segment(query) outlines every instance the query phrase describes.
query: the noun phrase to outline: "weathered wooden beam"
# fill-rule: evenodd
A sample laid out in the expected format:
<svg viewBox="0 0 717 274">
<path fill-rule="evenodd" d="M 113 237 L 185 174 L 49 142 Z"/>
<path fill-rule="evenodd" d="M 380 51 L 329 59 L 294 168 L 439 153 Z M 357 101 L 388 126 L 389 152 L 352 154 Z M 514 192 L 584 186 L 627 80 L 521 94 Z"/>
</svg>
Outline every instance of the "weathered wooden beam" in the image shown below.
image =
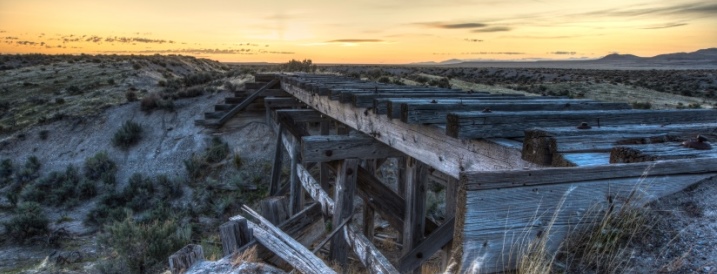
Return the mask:
<svg viewBox="0 0 717 274">
<path fill-rule="evenodd" d="M 623 145 L 612 148 L 610 156 L 610 163 L 632 163 L 661 160 L 684 159 L 709 158 L 717 158 L 717 149 L 703 150 L 698 150 L 691 148 L 684 147 L 680 142 L 670 142 L 668 143 L 636 145 Z"/>
<path fill-rule="evenodd" d="M 260 211 L 263 217 L 273 224 L 278 225 L 282 223 L 289 218 L 293 214 L 289 214 L 288 204 L 287 200 L 285 196 L 272 196 L 264 199 L 260 201 L 259 206 Z"/>
<path fill-rule="evenodd" d="M 374 234 L 375 218 L 375 212 L 374 208 L 370 204 L 371 198 L 367 197 L 361 197 L 363 202 L 362 230 L 364 235 L 372 242 Z M 363 160 L 362 166 L 368 173 L 375 176 L 377 167 L 377 162 L 375 159 Z"/>
<path fill-rule="evenodd" d="M 270 109 L 285 108 L 299 108 L 306 107 L 306 105 L 296 99 L 292 97 L 268 97 L 264 99 L 264 103 L 266 108 Z"/>
<path fill-rule="evenodd" d="M 202 247 L 203 246 L 194 244 L 189 244 L 173 254 L 169 258 L 169 266 L 171 274 L 178 274 L 183 273 L 196 263 L 205 260 Z"/>
<path fill-rule="evenodd" d="M 249 229 L 246 220 L 230 220 L 220 226 L 220 237 L 222 242 L 222 246 L 223 256 L 227 256 L 231 254 L 243 246 L 249 243 L 253 240 L 252 233 Z"/>
<path fill-rule="evenodd" d="M 630 105 L 626 103 L 592 102 L 588 101 L 578 102 L 551 103 L 545 102 L 517 101 L 508 102 L 497 101 L 499 102 L 463 103 L 410 104 L 402 103 L 398 109 L 399 117 L 394 116 L 396 113 L 394 104 L 389 103 L 388 109 L 388 113 L 391 118 L 399 118 L 404 122 L 413 124 L 420 123 L 446 123 L 446 116 L 449 112 L 462 111 L 481 111 L 485 110 L 496 111 L 556 111 L 589 110 L 606 110 L 631 109 Z"/>
<path fill-rule="evenodd" d="M 290 236 L 298 242 L 307 247 L 322 237 L 324 229 L 324 223 L 322 220 L 322 215 L 319 203 L 313 203 L 297 214 L 296 214 L 289 219 L 281 223 L 278 227 L 285 233 Z M 258 257 L 264 261 L 269 262 L 286 270 L 290 270 L 290 266 L 277 255 L 260 245 L 257 251 Z M 241 252 L 256 245 L 256 241 L 254 240 L 237 252 Z"/>
<path fill-rule="evenodd" d="M 297 167 L 297 169 L 299 178 L 304 188 L 308 193 L 311 198 L 321 204 L 322 211 L 326 216 L 330 216 L 333 214 L 335 206 L 332 198 L 323 190 L 321 186 L 311 175 L 309 171 L 300 164 Z"/>
<path fill-rule="evenodd" d="M 248 222 L 251 229 L 253 230 L 254 236 L 263 246 L 269 249 L 288 263 L 298 270 L 304 273 L 336 273 L 320 259 L 312 254 L 308 249 L 298 242 L 263 218 L 257 213 L 247 206 L 242 206 L 243 210 L 248 214 L 257 219 L 258 223 Z"/>
<path fill-rule="evenodd" d="M 524 129 L 538 127 L 579 126 L 583 121 L 592 127 L 638 124 L 685 124 L 699 122 L 711 122 L 717 119 L 717 110 L 630 110 L 596 111 L 573 111 L 569 112 L 557 111 L 509 112 L 494 112 L 490 113 L 474 112 L 454 112 L 448 114 L 447 119 L 446 134 L 450 136 L 463 139 L 501 137 L 524 137 Z"/>
<path fill-rule="evenodd" d="M 291 157 L 291 168 L 289 182 L 290 186 L 289 203 L 289 214 L 293 215 L 302 210 L 304 202 L 304 191 L 298 176 L 298 166 L 299 160 L 298 151 L 295 150 L 291 152 L 294 155 Z"/>
<path fill-rule="evenodd" d="M 535 165 L 520 159 L 520 151 L 506 148 L 500 145 L 480 140 L 460 140 L 446 137 L 444 131 L 439 128 L 405 124 L 399 121 L 395 121 L 385 116 L 376 115 L 364 108 L 358 108 L 332 101 L 325 97 L 315 95 L 282 80 L 282 88 L 306 104 L 336 120 L 366 134 L 379 133 L 374 138 L 406 154 L 423 161 L 433 167 L 455 178 L 463 170 L 484 170 L 519 169 Z"/>
<path fill-rule="evenodd" d="M 280 79 L 276 78 L 271 81 L 250 95 L 242 102 L 237 105 L 237 106 L 230 110 L 213 125 L 214 126 L 220 127 L 240 111 L 242 110 L 250 104 L 257 98 L 267 89 L 278 83 Z"/>
<path fill-rule="evenodd" d="M 501 102 L 520 102 L 529 101 L 554 102 L 557 100 L 566 100 L 547 97 L 527 96 L 501 95 L 475 95 L 471 97 L 460 96 L 462 97 L 434 98 L 383 98 L 374 100 L 374 112 L 377 114 L 386 114 L 391 116 L 394 118 L 399 119 L 401 114 L 401 104 L 408 103 L 429 103 L 440 100 L 446 103 L 452 102 L 455 103 L 460 103 L 472 101 L 481 102 L 492 102 L 496 101 Z"/>
<path fill-rule="evenodd" d="M 276 142 L 274 158 L 272 164 L 272 169 L 268 193 L 270 197 L 271 196 L 276 195 L 279 189 L 280 185 L 280 181 L 283 164 L 283 153 L 284 147 L 282 147 L 283 138 L 284 132 L 283 128 L 279 125 L 278 133 L 276 135 Z"/>
<path fill-rule="evenodd" d="M 280 109 L 276 111 L 277 117 L 291 117 L 293 122 L 296 123 L 320 122 L 324 119 L 323 114 L 319 112 L 312 109 Z"/>
<path fill-rule="evenodd" d="M 402 229 L 403 233 L 403 245 L 402 254 L 405 255 L 415 248 L 422 239 L 423 241 L 425 226 L 425 209 L 426 187 L 427 171 L 428 167 L 424 164 L 412 158 L 406 160 L 407 166 L 407 175 L 405 183 L 406 185 L 406 192 L 405 201 L 406 213 L 404 216 L 404 225 Z M 421 273 L 419 268 L 418 273 Z"/>
<path fill-rule="evenodd" d="M 709 178 L 714 178 L 717 172 L 697 174 L 685 173 L 678 170 L 665 174 L 665 169 L 660 167 L 629 173 L 629 178 L 623 169 L 614 174 L 609 171 L 600 176 L 594 176 L 595 168 L 579 167 L 570 169 L 571 176 L 565 176 L 560 172 L 542 172 L 530 174 L 530 180 L 536 183 L 518 187 L 470 190 L 466 187 L 461 188 L 458 203 L 454 241 L 461 243 L 454 248 L 455 256 L 461 257 L 459 273 L 487 273 L 508 271 L 514 268 L 518 259 L 528 251 L 527 244 L 545 240 L 547 252 L 554 252 L 568 233 L 578 231 L 586 224 L 594 223 L 610 208 L 620 208 L 623 204 L 628 203 L 633 206 L 639 206 L 664 196 L 681 190 L 688 186 Z M 508 178 L 521 178 L 528 175 L 525 171 L 512 171 L 502 174 Z M 480 179 L 485 183 L 491 185 L 500 184 L 504 179 L 496 180 L 497 176 L 491 175 Z M 465 186 L 469 186 L 476 183 L 463 176 L 461 182 Z M 564 183 L 554 184 L 556 178 Z"/>
<path fill-rule="evenodd" d="M 354 252 L 358 258 L 367 269 L 369 273 L 379 273 L 383 274 L 400 273 L 389 261 L 371 242 L 368 238 L 361 233 L 359 229 L 352 224 L 349 224 L 344 227 L 344 237 L 349 246 Z"/>
<path fill-rule="evenodd" d="M 373 159 L 400 156 L 402 153 L 370 137 L 362 134 L 356 135 L 339 135 L 317 136 L 308 136 L 302 137 L 301 144 L 301 158 L 304 163 L 311 162 L 326 162 L 336 160 L 352 158 L 365 159 Z"/>
<path fill-rule="evenodd" d="M 325 162 L 321 162 L 319 165 L 319 183 L 324 191 L 328 192 L 330 191 L 329 174 L 329 165 Z M 329 135 L 330 127 L 330 121 L 327 119 L 325 119 L 320 122 L 320 135 L 324 136 Z"/>
<path fill-rule="evenodd" d="M 617 164 L 575 168 L 548 168 L 536 170 L 527 170 L 508 172 L 466 172 L 461 175 L 461 181 L 467 190 L 478 190 L 495 189 L 569 183 L 577 181 L 593 181 L 626 178 L 637 178 L 644 174 L 648 174 L 652 176 L 660 176 L 674 174 L 690 175 L 717 172 L 717 158 L 708 158 L 697 161 L 692 159 L 682 160 L 671 160 L 626 164 Z M 535 180 L 536 176 L 542 180 Z"/>
<path fill-rule="evenodd" d="M 607 126 L 595 127 L 588 129 L 578 129 L 574 127 L 542 128 L 526 129 L 523 143 L 522 154 L 523 159 L 537 164 L 549 166 L 573 166 L 567 158 L 574 158 L 569 153 L 609 153 L 615 145 L 662 143 L 670 141 L 682 141 L 699 135 L 713 137 L 717 132 L 717 124 L 713 123 L 697 124 L 644 125 Z"/>
<path fill-rule="evenodd" d="M 253 75 L 256 82 L 268 82 L 278 77 L 277 76 L 276 74 L 264 74 L 258 73 Z"/>
<path fill-rule="evenodd" d="M 356 186 L 356 181 L 358 170 L 358 159 L 345 159 L 340 162 L 339 170 L 337 173 L 337 179 L 335 189 L 335 204 L 332 225 L 337 226 L 344 220 L 353 214 L 353 204 Z M 345 268 L 347 264 L 348 255 L 346 251 L 349 246 L 345 237 L 334 237 L 331 242 L 331 248 L 329 258 L 335 261 L 340 265 Z"/>
<path fill-rule="evenodd" d="M 415 270 L 421 266 L 425 262 L 429 259 L 439 250 L 450 242 L 453 236 L 454 230 L 454 218 L 450 218 L 442 224 L 432 233 L 418 244 L 411 250 L 403 255 L 399 260 L 399 268 L 400 273 L 407 273 Z"/>
<path fill-rule="evenodd" d="M 374 100 L 392 98 L 396 99 L 400 98 L 409 99 L 421 98 L 428 99 L 428 101 L 434 100 L 457 99 L 470 99 L 478 97 L 481 98 L 486 97 L 487 93 L 482 93 L 476 92 L 472 93 L 459 91 L 452 91 L 450 92 L 437 92 L 434 94 L 427 93 L 417 94 L 411 94 L 407 93 L 401 94 L 394 93 L 384 94 L 352 94 L 351 102 L 354 106 L 364 108 L 372 108 L 374 105 Z"/>
<path fill-rule="evenodd" d="M 445 192 L 445 219 L 447 220 L 454 219 L 457 205 L 456 201 L 458 193 L 458 181 L 452 178 L 447 181 Z M 441 261 L 441 269 L 446 269 L 450 261 L 454 243 L 457 244 L 461 244 L 451 240 L 442 249 L 444 254 Z M 451 232 L 451 239 L 453 235 Z"/>
</svg>

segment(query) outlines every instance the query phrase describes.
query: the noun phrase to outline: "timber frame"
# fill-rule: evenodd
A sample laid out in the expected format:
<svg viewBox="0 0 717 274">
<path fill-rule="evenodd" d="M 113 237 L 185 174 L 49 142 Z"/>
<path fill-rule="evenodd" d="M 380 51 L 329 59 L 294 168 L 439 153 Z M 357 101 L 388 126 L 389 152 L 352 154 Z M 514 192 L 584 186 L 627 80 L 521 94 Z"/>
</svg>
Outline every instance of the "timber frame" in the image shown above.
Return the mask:
<svg viewBox="0 0 717 274">
<path fill-rule="evenodd" d="M 246 90 L 196 123 L 219 128 L 229 119 L 243 110 L 264 110 L 267 123 L 274 129 L 277 146 L 269 191 L 273 201 L 266 204 L 267 212 L 281 212 L 285 217 L 261 216 L 246 208 L 257 224 L 238 215 L 221 228 L 225 256 L 259 242 L 282 259 L 263 254 L 287 269 L 331 272 L 307 248 L 317 253 L 329 242 L 328 257 L 345 266 L 350 253 L 372 273 L 420 273 L 420 266 L 439 250 L 443 249 L 445 271 L 457 273 L 488 273 L 512 270 L 520 253 L 522 243 L 548 236 L 551 250 L 576 226 L 587 222 L 586 210 L 597 205 L 609 206 L 629 200 L 640 205 L 717 176 L 717 153 L 706 140 L 717 138 L 717 110 L 633 110 L 628 104 L 543 96 L 501 95 L 482 92 L 382 84 L 332 75 L 308 74 L 257 74 Z M 378 215 L 400 234 L 401 258 L 391 263 L 374 244 L 374 213 Z M 445 185 L 445 221 L 437 223 L 426 217 L 426 188 L 430 180 Z M 376 175 L 377 169 L 390 158 L 398 164 L 398 185 L 392 189 Z M 331 223 L 332 232 L 317 244 L 321 236 L 308 232 L 322 225 L 321 216 Z M 363 224 L 354 223 L 354 197 L 363 200 Z M 282 181 L 281 168 L 284 157 L 290 160 L 290 175 Z M 286 249 L 307 253 L 296 259 L 286 255 Z"/>
</svg>

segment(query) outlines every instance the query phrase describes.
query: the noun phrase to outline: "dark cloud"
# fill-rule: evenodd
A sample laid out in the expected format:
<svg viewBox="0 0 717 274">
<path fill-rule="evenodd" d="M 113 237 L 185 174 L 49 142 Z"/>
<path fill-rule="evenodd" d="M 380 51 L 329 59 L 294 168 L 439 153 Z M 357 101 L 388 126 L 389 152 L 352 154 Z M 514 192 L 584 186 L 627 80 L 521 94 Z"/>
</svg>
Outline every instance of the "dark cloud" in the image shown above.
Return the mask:
<svg viewBox="0 0 717 274">
<path fill-rule="evenodd" d="M 31 41 L 17 41 L 16 44 L 28 46 L 33 46 L 37 44 L 38 44 L 38 43 Z"/>
<path fill-rule="evenodd" d="M 555 51 L 553 52 L 548 52 L 548 54 L 559 55 L 574 55 L 578 53 L 574 51 Z"/>
<path fill-rule="evenodd" d="M 6 36 L 8 37 L 4 37 L 5 40 L 18 40 L 18 37 Z"/>
<path fill-rule="evenodd" d="M 218 49 L 196 48 L 185 48 L 187 49 L 163 50 L 152 50 L 130 51 L 106 51 L 106 53 L 125 53 L 148 54 L 187 54 L 194 55 L 211 54 L 234 55 L 250 55 L 269 54 L 292 55 L 296 52 L 282 51 L 252 50 L 253 49 Z"/>
<path fill-rule="evenodd" d="M 509 51 L 505 52 L 464 52 L 460 54 L 467 55 L 522 55 L 526 53 L 522 52 L 512 52 Z"/>
<path fill-rule="evenodd" d="M 691 3 L 677 4 L 674 5 L 658 7 L 637 8 L 619 9 L 607 9 L 584 13 L 578 15 L 589 16 L 597 16 L 634 17 L 648 15 L 668 15 L 691 16 L 708 17 L 717 16 L 717 2 L 695 2 Z"/>
<path fill-rule="evenodd" d="M 451 23 L 436 22 L 433 22 L 429 23 L 419 23 L 417 24 L 433 28 L 452 29 L 470 29 L 487 27 L 489 25 L 482 23 L 455 23 L 451 24 Z"/>
<path fill-rule="evenodd" d="M 507 36 L 502 36 L 500 37 L 506 38 L 510 38 L 529 39 L 567 39 L 572 38 L 581 37 L 581 35 L 573 35 L 553 36 L 541 36 L 521 35 L 520 36 L 514 35 L 505 35 Z"/>
<path fill-rule="evenodd" d="M 471 42 L 483 42 L 483 40 L 479 39 L 475 39 L 465 38 L 464 41 Z"/>
<path fill-rule="evenodd" d="M 678 27 L 688 25 L 687 23 L 667 23 L 667 24 L 651 26 L 642 28 L 643 29 L 661 29 Z"/>
<path fill-rule="evenodd" d="M 337 40 L 332 40 L 326 42 L 328 43 L 374 43 L 383 42 L 383 40 L 377 39 L 335 39 Z"/>
<path fill-rule="evenodd" d="M 491 27 L 476 29 L 472 30 L 472 32 L 479 33 L 499 32 L 504 32 L 512 30 L 510 29 L 512 28 L 496 26 L 498 27 Z"/>
<path fill-rule="evenodd" d="M 5 33 L 8 31 L 2 30 L 0 30 L 0 33 Z"/>
</svg>

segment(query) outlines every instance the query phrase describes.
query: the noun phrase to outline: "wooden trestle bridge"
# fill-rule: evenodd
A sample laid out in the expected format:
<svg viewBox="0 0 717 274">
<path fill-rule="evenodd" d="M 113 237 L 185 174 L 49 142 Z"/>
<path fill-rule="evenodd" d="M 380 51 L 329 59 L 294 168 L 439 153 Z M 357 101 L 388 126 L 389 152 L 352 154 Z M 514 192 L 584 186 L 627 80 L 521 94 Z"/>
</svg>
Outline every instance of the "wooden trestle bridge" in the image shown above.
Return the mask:
<svg viewBox="0 0 717 274">
<path fill-rule="evenodd" d="M 646 203 L 717 175 L 717 152 L 707 142 L 717 134 L 717 110 L 633 110 L 628 104 L 559 97 L 490 94 L 485 92 L 383 84 L 332 75 L 306 74 L 259 74 L 237 98 L 231 98 L 196 123 L 219 128 L 234 115 L 244 110 L 265 109 L 267 122 L 275 127 L 277 146 L 270 188 L 270 195 L 288 194 L 288 211 L 283 218 L 277 218 L 271 201 L 261 204 L 266 219 L 257 217 L 255 223 L 238 216 L 221 227 L 225 255 L 246 249 L 257 241 L 261 243 L 263 258 L 306 273 L 333 272 L 308 249 L 313 244 L 319 248 L 331 238 L 329 258 L 344 264 L 350 252 L 372 273 L 420 273 L 420 266 L 440 249 L 444 249 L 446 271 L 465 273 L 501 272 L 513 268 L 521 246 L 532 240 L 550 236 L 548 243 L 553 251 L 567 232 L 586 219 L 586 213 L 597 205 L 619 204 L 628 198 Z M 401 258 L 392 264 L 373 244 L 374 214 L 378 215 L 400 234 Z M 430 180 L 446 185 L 446 222 L 436 223 L 426 218 L 426 185 Z M 398 187 L 394 191 L 376 177 L 375 170 L 388 158 L 398 158 Z M 279 177 L 284 152 L 291 161 L 291 173 L 287 184 L 281 187 Z M 170 258 L 174 269 L 191 264 L 190 252 L 183 251 Z M 363 200 L 363 224 L 352 224 L 355 195 Z M 322 216 L 332 219 L 332 233 L 326 236 Z"/>
</svg>

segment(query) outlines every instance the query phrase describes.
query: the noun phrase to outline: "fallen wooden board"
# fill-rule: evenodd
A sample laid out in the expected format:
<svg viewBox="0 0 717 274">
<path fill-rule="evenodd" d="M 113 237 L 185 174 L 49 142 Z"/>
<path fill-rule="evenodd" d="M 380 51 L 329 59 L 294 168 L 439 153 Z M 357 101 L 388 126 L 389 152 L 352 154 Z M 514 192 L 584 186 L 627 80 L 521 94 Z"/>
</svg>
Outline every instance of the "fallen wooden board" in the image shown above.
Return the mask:
<svg viewBox="0 0 717 274">
<path fill-rule="evenodd" d="M 320 259 L 312 254 L 308 249 L 285 233 L 278 228 L 274 226 L 248 207 L 244 206 L 243 209 L 253 217 L 257 219 L 259 223 L 254 223 L 248 220 L 248 223 L 253 232 L 254 237 L 257 241 L 280 257 L 295 268 L 304 273 L 336 273 Z"/>
</svg>

